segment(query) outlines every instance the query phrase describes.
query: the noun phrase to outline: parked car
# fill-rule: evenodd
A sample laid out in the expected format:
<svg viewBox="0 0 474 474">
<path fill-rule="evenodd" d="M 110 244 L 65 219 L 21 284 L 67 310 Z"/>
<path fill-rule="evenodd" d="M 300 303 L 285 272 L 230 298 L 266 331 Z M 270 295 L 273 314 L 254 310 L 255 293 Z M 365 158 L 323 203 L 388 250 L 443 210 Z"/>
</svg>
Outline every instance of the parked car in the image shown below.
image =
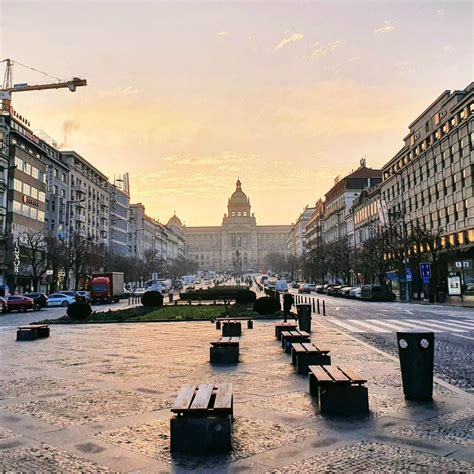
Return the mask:
<svg viewBox="0 0 474 474">
<path fill-rule="evenodd" d="M 300 285 L 299 284 L 298 282 L 294 281 L 291 284 L 291 288 L 294 289 L 298 289 Z"/>
<path fill-rule="evenodd" d="M 78 297 L 77 296 L 77 292 L 76 291 L 68 290 L 60 290 L 55 293 L 55 294 L 58 293 L 70 296 L 74 298 Z"/>
<path fill-rule="evenodd" d="M 387 288 L 379 285 L 363 285 L 361 289 L 361 299 L 369 301 L 394 301 L 396 297 L 394 293 Z"/>
<path fill-rule="evenodd" d="M 361 295 L 361 287 L 355 287 L 350 290 L 350 297 L 356 299 L 360 299 Z"/>
<path fill-rule="evenodd" d="M 336 286 L 340 286 L 339 285 L 333 284 L 325 284 L 323 287 L 323 293 L 326 294 L 327 294 L 329 288 Z"/>
<path fill-rule="evenodd" d="M 354 288 L 350 286 L 345 286 L 347 287 L 343 287 L 340 291 L 341 295 L 342 296 L 346 298 L 350 298 L 350 291 Z"/>
<path fill-rule="evenodd" d="M 310 284 L 306 283 L 306 284 L 301 285 L 299 289 L 298 290 L 299 293 L 311 293 L 311 292 L 316 290 L 316 285 L 314 284 Z"/>
<path fill-rule="evenodd" d="M 324 293 L 324 285 L 316 285 L 316 290 L 315 288 L 316 293 L 320 294 Z"/>
<path fill-rule="evenodd" d="M 176 290 L 181 290 L 183 289 L 183 285 L 181 281 L 179 280 L 174 280 L 172 283 L 172 288 Z"/>
<path fill-rule="evenodd" d="M 2 311 L 2 313 L 6 313 L 8 310 L 8 305 L 6 299 L 2 297 L 0 297 L 0 303 Z"/>
<path fill-rule="evenodd" d="M 87 302 L 89 302 L 91 298 L 91 295 L 89 291 L 81 290 L 80 290 L 76 292 L 76 300 L 81 300 Z"/>
<path fill-rule="evenodd" d="M 141 297 L 146 292 L 146 288 L 142 287 L 140 287 L 133 290 L 133 296 L 137 297 Z"/>
<path fill-rule="evenodd" d="M 328 286 L 326 290 L 326 294 L 330 296 L 339 296 L 338 293 L 338 292 L 342 287 L 342 285 L 330 285 L 332 286 Z"/>
<path fill-rule="evenodd" d="M 33 299 L 35 305 L 35 309 L 39 309 L 47 307 L 48 299 L 48 297 L 43 293 L 36 292 L 33 292 L 29 293 L 25 293 L 25 295 L 23 295 Z"/>
<path fill-rule="evenodd" d="M 132 296 L 132 291 L 127 288 L 124 288 L 121 297 L 122 299 L 126 299 Z"/>
<path fill-rule="evenodd" d="M 68 305 L 76 302 L 76 298 L 72 296 L 62 293 L 54 293 L 48 296 L 48 307 L 59 306 L 65 307 L 70 306 Z"/>
<path fill-rule="evenodd" d="M 34 309 L 34 299 L 21 295 L 10 295 L 5 298 L 7 303 L 7 312 L 14 310 L 19 311 L 26 311 L 29 309 Z"/>
</svg>

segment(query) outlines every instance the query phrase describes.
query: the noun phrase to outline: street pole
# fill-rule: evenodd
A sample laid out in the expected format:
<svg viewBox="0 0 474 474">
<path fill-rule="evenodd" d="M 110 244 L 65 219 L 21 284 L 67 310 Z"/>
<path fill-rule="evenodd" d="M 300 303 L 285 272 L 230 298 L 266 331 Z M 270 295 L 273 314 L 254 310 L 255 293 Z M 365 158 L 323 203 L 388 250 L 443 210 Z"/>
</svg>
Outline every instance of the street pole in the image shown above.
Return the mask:
<svg viewBox="0 0 474 474">
<path fill-rule="evenodd" d="M 406 211 L 405 202 L 402 195 L 402 181 L 403 179 L 402 174 L 400 171 L 395 174 L 400 177 L 399 186 L 399 198 L 401 201 L 402 217 L 402 234 L 404 253 L 404 262 L 405 284 L 405 302 L 411 302 L 411 297 L 409 289 L 409 284 L 407 276 L 408 262 L 408 243 L 406 223 L 405 219 Z"/>
</svg>

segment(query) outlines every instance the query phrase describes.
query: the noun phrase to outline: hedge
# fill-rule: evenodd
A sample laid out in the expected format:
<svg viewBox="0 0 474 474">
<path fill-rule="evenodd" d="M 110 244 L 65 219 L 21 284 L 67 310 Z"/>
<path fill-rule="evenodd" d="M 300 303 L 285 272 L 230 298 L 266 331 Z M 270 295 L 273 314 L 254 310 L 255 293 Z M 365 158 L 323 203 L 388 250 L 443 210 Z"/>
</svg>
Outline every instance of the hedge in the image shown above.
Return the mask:
<svg viewBox="0 0 474 474">
<path fill-rule="evenodd" d="M 244 291 L 249 291 L 247 287 L 243 286 L 219 286 L 206 289 L 202 289 L 186 292 L 180 293 L 180 300 L 207 301 L 228 299 L 236 300 L 238 294 Z"/>
<path fill-rule="evenodd" d="M 142 305 L 148 307 L 159 307 L 163 306 L 163 296 L 160 292 L 156 291 L 147 291 L 142 295 L 141 300 Z"/>
<path fill-rule="evenodd" d="M 80 321 L 88 319 L 92 312 L 92 309 L 89 303 L 83 302 L 74 302 L 68 306 L 67 314 L 71 319 Z"/>
<path fill-rule="evenodd" d="M 276 299 L 271 297 L 261 297 L 254 302 L 253 308 L 259 315 L 273 314 L 280 310 L 281 308 L 280 302 Z"/>
</svg>

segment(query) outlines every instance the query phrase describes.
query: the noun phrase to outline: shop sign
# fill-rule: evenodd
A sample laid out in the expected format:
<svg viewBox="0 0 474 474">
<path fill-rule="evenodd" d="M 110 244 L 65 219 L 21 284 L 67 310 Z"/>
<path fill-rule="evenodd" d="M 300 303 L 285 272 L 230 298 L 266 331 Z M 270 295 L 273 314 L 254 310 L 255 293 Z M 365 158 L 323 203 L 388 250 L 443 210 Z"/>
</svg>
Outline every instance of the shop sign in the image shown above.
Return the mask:
<svg viewBox="0 0 474 474">
<path fill-rule="evenodd" d="M 39 201 L 29 196 L 25 195 L 24 194 L 22 199 L 24 203 L 35 207 L 39 207 Z"/>
<path fill-rule="evenodd" d="M 20 265 L 20 250 L 19 241 L 17 240 L 15 241 L 14 252 L 14 263 L 13 261 L 14 267 L 14 274 L 18 274 L 19 273 Z"/>
<path fill-rule="evenodd" d="M 448 294 L 451 296 L 460 296 L 462 295 L 462 291 L 461 278 L 459 274 L 453 273 L 448 276 Z"/>
</svg>

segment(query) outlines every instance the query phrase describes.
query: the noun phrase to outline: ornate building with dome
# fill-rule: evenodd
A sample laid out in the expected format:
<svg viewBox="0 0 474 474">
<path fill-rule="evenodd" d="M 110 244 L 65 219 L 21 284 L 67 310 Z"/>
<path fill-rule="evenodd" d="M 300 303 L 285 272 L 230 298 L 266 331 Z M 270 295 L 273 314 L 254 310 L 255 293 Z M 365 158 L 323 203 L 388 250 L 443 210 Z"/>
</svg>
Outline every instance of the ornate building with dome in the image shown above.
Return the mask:
<svg viewBox="0 0 474 474">
<path fill-rule="evenodd" d="M 236 183 L 236 189 L 228 201 L 227 211 L 224 215 L 221 226 L 190 227 L 184 226 L 176 215 L 171 218 L 167 225 L 175 227 L 181 231 L 186 243 L 187 256 L 198 263 L 200 270 L 233 271 L 264 270 L 264 257 L 271 252 L 287 253 L 287 238 L 291 228 L 291 225 L 257 225 L 255 216 L 251 211 L 250 200 L 243 191 L 240 179 Z"/>
</svg>

